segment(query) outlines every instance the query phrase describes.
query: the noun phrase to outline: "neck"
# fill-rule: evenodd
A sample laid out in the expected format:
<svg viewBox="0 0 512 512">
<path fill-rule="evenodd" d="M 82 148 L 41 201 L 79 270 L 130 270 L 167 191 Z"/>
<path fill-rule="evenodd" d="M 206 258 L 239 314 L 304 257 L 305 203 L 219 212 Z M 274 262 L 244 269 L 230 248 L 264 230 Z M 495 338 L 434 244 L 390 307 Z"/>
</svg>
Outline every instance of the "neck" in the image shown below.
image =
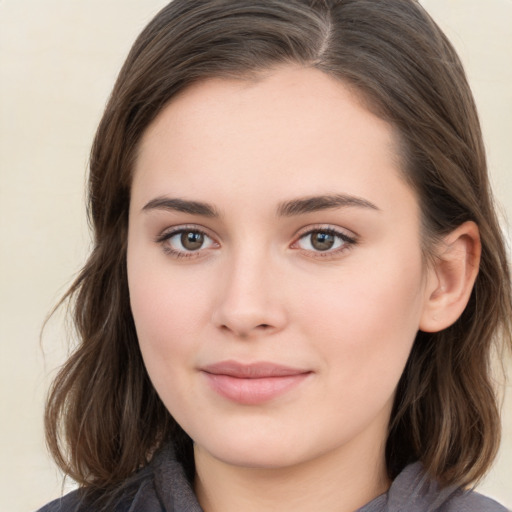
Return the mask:
<svg viewBox="0 0 512 512">
<path fill-rule="evenodd" d="M 203 449 L 195 446 L 196 471 L 195 488 L 200 504 L 205 512 L 254 512 L 264 510 L 303 512 L 314 510 L 321 510 L 327 512 L 351 512 L 363 506 L 387 490 L 390 484 L 385 465 L 384 446 L 374 447 L 362 451 L 356 449 L 346 450 L 342 448 L 292 466 L 275 468 L 252 468 L 235 466 L 217 459 Z"/>
</svg>

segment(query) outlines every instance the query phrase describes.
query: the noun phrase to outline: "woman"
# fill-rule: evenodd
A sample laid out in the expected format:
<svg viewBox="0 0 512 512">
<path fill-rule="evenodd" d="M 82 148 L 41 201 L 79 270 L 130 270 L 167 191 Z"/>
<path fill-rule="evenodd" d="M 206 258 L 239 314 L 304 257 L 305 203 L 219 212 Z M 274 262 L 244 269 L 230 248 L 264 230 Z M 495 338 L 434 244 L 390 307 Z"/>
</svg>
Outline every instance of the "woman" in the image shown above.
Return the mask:
<svg viewBox="0 0 512 512">
<path fill-rule="evenodd" d="M 48 443 L 59 465 L 82 487 L 41 510 L 223 510 L 365 510 L 505 510 L 497 503 L 465 490 L 485 474 L 495 455 L 499 438 L 499 415 L 489 370 L 492 349 L 510 346 L 510 283 L 503 241 L 494 210 L 477 114 L 460 62 L 444 35 L 417 3 L 411 0 L 281 1 L 175 0 L 160 12 L 138 38 L 120 74 L 98 130 L 91 155 L 90 212 L 95 235 L 94 251 L 68 295 L 75 298 L 75 321 L 82 342 L 63 369 L 51 389 L 46 416 Z"/>
</svg>

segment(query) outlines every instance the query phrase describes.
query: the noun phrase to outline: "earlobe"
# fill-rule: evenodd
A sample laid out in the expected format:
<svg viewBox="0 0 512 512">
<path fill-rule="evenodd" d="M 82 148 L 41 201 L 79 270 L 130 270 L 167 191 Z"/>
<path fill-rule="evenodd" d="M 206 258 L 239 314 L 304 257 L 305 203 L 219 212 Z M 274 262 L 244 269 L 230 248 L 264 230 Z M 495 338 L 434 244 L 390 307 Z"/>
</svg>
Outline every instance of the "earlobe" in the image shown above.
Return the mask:
<svg viewBox="0 0 512 512">
<path fill-rule="evenodd" d="M 481 253 L 481 245 L 478 226 L 472 220 L 464 223 L 443 238 L 436 250 L 434 261 L 428 271 L 427 282 L 425 290 L 425 299 L 419 329 L 426 332 L 438 332 L 450 326 L 460 317 L 468 302 L 478 273 Z"/>
</svg>

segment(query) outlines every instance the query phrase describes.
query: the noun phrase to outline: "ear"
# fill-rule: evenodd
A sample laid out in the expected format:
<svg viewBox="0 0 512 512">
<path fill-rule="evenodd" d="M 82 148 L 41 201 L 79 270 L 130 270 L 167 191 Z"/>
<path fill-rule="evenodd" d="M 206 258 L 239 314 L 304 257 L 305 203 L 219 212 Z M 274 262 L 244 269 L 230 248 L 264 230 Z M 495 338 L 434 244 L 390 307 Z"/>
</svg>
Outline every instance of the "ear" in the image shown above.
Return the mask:
<svg viewBox="0 0 512 512">
<path fill-rule="evenodd" d="M 478 226 L 471 220 L 461 225 L 452 232 L 444 237 L 440 244 L 436 247 L 436 253 L 433 264 L 429 267 L 428 271 L 424 306 L 420 322 L 419 329 L 426 332 L 438 332 L 450 326 L 460 317 L 468 302 L 479 270 L 481 251 L 481 245 Z"/>
</svg>

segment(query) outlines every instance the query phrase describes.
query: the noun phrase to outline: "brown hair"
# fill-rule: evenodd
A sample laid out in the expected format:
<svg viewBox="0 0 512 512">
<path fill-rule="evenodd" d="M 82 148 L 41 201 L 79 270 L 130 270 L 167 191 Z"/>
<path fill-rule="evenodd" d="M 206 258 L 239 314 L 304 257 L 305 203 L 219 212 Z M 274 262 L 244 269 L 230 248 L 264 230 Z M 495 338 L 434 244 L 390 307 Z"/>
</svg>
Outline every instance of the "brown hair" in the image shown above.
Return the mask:
<svg viewBox="0 0 512 512">
<path fill-rule="evenodd" d="M 471 484 L 483 476 L 497 452 L 500 428 L 499 413 L 490 375 L 492 346 L 510 345 L 511 297 L 507 260 L 489 186 L 482 138 L 474 102 L 461 64 L 449 41 L 415 0 L 174 0 L 153 19 L 136 41 L 120 73 L 96 134 L 90 161 L 89 212 L 94 234 L 94 251 L 65 298 L 74 299 L 74 320 L 81 343 L 58 374 L 49 395 L 46 413 L 47 442 L 58 464 L 66 473 L 88 489 L 106 489 L 123 480 L 148 463 L 156 449 L 170 439 L 175 442 L 188 469 L 193 471 L 189 440 L 164 407 L 149 380 L 140 353 L 129 303 L 125 259 L 132 166 L 142 134 L 169 100 L 193 82 L 211 77 L 255 78 L 258 72 L 288 62 L 316 68 L 356 88 L 373 111 L 392 124 L 401 136 L 404 174 L 418 195 L 422 211 L 426 244 L 470 219 L 478 224 L 483 247 L 480 271 L 467 308 L 454 325 L 439 333 L 419 333 L 399 384 L 387 442 L 387 466 L 391 479 L 410 461 L 421 460 L 428 472 L 443 484 Z"/>
</svg>

